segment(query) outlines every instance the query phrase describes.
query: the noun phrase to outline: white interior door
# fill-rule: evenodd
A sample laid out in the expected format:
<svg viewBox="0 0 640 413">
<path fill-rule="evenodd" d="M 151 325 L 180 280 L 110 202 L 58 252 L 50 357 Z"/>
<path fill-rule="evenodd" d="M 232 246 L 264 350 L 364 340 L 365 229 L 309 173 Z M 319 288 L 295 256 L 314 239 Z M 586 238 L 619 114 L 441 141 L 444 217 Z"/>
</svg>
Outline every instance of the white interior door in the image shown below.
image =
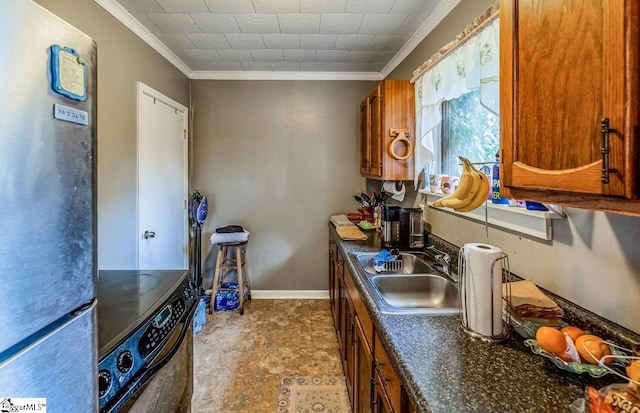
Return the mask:
<svg viewBox="0 0 640 413">
<path fill-rule="evenodd" d="M 138 81 L 138 269 L 146 270 L 159 269 L 188 269 L 188 218 L 186 205 L 188 197 L 187 168 L 187 124 L 187 108 Z"/>
</svg>

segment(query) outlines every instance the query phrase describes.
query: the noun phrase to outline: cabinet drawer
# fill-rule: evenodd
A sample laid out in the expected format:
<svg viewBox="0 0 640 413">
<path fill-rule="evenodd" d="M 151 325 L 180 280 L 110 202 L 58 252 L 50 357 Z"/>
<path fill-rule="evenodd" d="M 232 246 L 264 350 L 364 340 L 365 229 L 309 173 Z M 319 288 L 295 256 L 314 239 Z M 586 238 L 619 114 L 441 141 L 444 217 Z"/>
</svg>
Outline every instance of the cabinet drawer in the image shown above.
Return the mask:
<svg viewBox="0 0 640 413">
<path fill-rule="evenodd" d="M 401 412 L 401 398 L 402 387 L 401 382 L 394 369 L 378 335 L 375 333 L 374 356 L 374 362 L 377 378 L 381 383 L 388 401 L 395 412 Z"/>
</svg>

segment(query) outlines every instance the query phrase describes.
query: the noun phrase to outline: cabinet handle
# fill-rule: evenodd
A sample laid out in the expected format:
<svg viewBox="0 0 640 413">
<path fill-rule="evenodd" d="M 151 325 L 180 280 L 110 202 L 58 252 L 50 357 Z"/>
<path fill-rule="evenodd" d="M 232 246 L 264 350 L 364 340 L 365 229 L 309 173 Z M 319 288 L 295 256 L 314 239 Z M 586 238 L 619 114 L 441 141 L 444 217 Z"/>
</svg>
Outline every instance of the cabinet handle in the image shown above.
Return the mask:
<svg viewBox="0 0 640 413">
<path fill-rule="evenodd" d="M 613 172 L 617 172 L 617 170 L 609 168 L 609 155 L 610 151 L 609 144 L 609 134 L 617 132 L 617 130 L 609 127 L 609 118 L 603 118 L 601 121 L 602 145 L 601 149 L 602 157 L 602 171 L 601 182 L 604 184 L 608 184 L 610 181 L 609 174 Z"/>
</svg>

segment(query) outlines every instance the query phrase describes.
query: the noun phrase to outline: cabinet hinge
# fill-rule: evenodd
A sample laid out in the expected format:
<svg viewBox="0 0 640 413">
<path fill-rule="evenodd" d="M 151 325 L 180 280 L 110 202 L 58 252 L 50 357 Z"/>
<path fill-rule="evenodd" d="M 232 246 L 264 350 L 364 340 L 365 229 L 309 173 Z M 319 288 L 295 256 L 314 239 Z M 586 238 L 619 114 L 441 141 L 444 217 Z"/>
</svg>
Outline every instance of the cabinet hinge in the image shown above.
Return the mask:
<svg viewBox="0 0 640 413">
<path fill-rule="evenodd" d="M 183 139 L 185 139 L 186 141 L 187 137 L 187 131 L 185 128 L 183 131 Z"/>
<path fill-rule="evenodd" d="M 610 181 L 609 174 L 612 172 L 616 172 L 618 170 L 609 168 L 609 155 L 610 151 L 609 142 L 609 134 L 617 132 L 617 130 L 609 127 L 609 118 L 603 118 L 601 121 L 602 145 L 601 149 L 602 157 L 602 169 L 601 182 L 604 184 L 608 184 Z"/>
</svg>

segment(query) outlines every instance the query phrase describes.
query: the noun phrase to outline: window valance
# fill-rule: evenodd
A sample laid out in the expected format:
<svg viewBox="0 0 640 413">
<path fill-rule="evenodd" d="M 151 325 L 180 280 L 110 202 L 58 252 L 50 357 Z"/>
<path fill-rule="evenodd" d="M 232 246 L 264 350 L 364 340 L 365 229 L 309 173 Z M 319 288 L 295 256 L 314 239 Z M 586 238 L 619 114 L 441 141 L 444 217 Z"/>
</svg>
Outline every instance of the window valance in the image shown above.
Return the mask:
<svg viewBox="0 0 640 413">
<path fill-rule="evenodd" d="M 473 90 L 480 89 L 480 102 L 495 113 L 499 112 L 499 22 L 496 5 L 480 17 L 476 19 L 455 41 L 451 42 L 414 71 L 415 97 L 417 143 L 415 149 L 415 180 L 416 188 L 419 175 L 435 157 L 433 129 L 441 123 L 441 105 L 443 101 L 457 98 Z"/>
</svg>

